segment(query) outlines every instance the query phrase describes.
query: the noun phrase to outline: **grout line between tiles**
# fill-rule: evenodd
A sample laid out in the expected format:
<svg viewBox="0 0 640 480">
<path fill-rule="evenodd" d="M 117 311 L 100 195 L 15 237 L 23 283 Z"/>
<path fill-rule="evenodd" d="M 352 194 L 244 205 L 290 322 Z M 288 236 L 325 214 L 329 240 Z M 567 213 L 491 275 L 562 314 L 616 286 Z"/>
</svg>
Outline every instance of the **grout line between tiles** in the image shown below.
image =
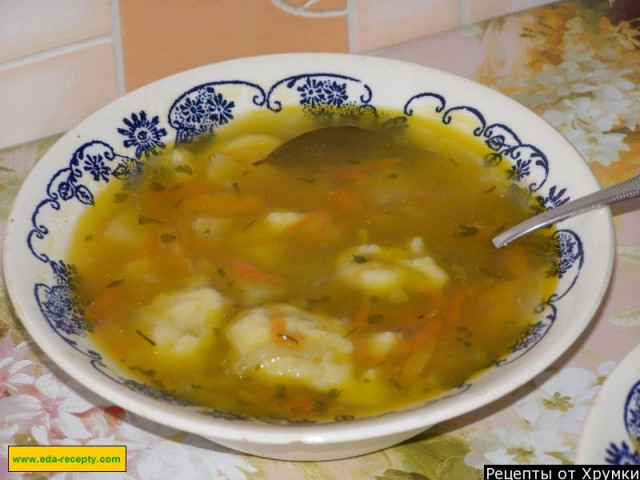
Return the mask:
<svg viewBox="0 0 640 480">
<path fill-rule="evenodd" d="M 113 27 L 112 31 L 116 68 L 116 77 L 118 93 L 121 96 L 126 93 L 126 89 L 124 77 L 124 63 L 122 45 L 122 38 L 119 5 L 119 0 L 111 0 L 112 6 Z"/>
<path fill-rule="evenodd" d="M 467 0 L 459 0 L 459 7 L 460 13 L 459 22 L 460 26 L 466 26 L 468 22 L 468 9 Z"/>
<path fill-rule="evenodd" d="M 350 53 L 356 53 L 355 44 L 354 19 L 354 6 L 353 4 L 355 0 L 347 0 L 347 5 L 346 9 L 347 15 L 347 20 L 348 48 Z"/>
<path fill-rule="evenodd" d="M 113 41 L 111 33 L 68 44 L 47 50 L 28 55 L 15 59 L 0 63 L 0 72 L 6 71 L 18 67 L 30 64 L 39 61 L 48 59 L 57 55 L 73 51 L 82 48 L 99 45 Z"/>
</svg>

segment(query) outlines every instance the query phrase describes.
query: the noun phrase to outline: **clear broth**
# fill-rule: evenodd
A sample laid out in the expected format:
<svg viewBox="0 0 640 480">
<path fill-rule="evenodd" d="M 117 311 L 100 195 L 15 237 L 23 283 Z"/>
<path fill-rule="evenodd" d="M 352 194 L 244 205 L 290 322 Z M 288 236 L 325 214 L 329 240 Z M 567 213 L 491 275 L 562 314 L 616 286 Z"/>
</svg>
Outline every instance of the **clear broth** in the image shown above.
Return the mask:
<svg viewBox="0 0 640 480">
<path fill-rule="evenodd" d="M 378 137 L 352 135 L 331 146 L 299 144 L 291 159 L 263 161 L 281 143 L 311 129 L 354 123 L 338 116 L 317 116 L 286 108 L 276 115 L 266 112 L 235 120 L 213 138 L 184 147 L 170 148 L 146 160 L 142 174 L 126 182 L 114 180 L 77 223 L 69 258 L 79 273 L 79 297 L 85 306 L 87 324 L 98 347 L 136 379 L 178 399 L 219 412 L 276 421 L 303 422 L 360 417 L 416 405 L 461 384 L 507 355 L 535 320 L 534 309 L 554 291 L 557 280 L 549 275 L 548 239 L 551 229 L 496 251 L 489 240 L 501 229 L 531 216 L 530 198 L 508 180 L 506 166 L 487 166 L 483 158 L 492 152 L 478 139 L 441 123 L 418 117 L 392 122 L 393 112 L 359 120 Z M 317 157 L 320 149 L 329 157 Z"/>
</svg>

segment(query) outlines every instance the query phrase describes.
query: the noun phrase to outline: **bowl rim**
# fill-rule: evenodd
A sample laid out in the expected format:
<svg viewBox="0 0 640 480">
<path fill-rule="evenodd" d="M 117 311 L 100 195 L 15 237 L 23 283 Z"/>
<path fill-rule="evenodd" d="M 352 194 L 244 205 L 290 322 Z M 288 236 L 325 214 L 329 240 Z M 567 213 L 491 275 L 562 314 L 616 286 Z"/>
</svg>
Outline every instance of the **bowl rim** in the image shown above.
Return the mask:
<svg viewBox="0 0 640 480">
<path fill-rule="evenodd" d="M 61 145 L 71 140 L 80 129 L 98 119 L 107 111 L 121 109 L 126 105 L 170 81 L 197 78 L 210 71 L 232 70 L 238 65 L 265 62 L 309 62 L 310 66 L 336 60 L 339 64 L 351 63 L 356 71 L 362 65 L 378 64 L 392 72 L 397 67 L 404 69 L 418 69 L 477 92 L 513 109 L 527 121 L 533 121 L 553 134 L 578 158 L 583 158 L 566 139 L 543 119 L 512 99 L 483 85 L 462 77 L 429 67 L 401 61 L 369 56 L 337 53 L 289 53 L 240 58 L 203 66 L 166 77 L 131 91 L 100 109 L 62 136 L 32 169 L 16 197 L 8 218 L 4 241 L 3 266 L 6 287 L 16 313 L 31 336 L 48 357 L 67 374 L 91 391 L 137 415 L 168 426 L 205 436 L 228 440 L 267 444 L 287 444 L 298 442 L 309 444 L 337 443 L 379 437 L 430 426 L 482 407 L 511 392 L 533 378 L 554 362 L 576 341 L 576 337 L 567 336 L 546 349 L 535 362 L 524 362 L 516 378 L 506 378 L 492 388 L 476 388 L 474 396 L 467 396 L 465 401 L 452 402 L 434 411 L 425 412 L 424 406 L 373 417 L 367 417 L 347 422 L 335 422 L 306 425 L 285 425 L 250 422 L 235 422 L 214 418 L 205 419 L 202 415 L 188 415 L 171 406 L 119 388 L 107 388 L 96 382 L 93 376 L 80 369 L 73 358 L 67 356 L 47 333 L 38 328 L 38 321 L 27 314 L 25 292 L 20 291 L 14 276 L 19 269 L 17 256 L 13 253 L 18 244 L 14 223 L 20 216 L 25 200 L 32 194 L 29 188 L 36 180 L 55 159 Z M 614 234 L 610 209 L 605 209 L 587 214 L 605 226 L 600 232 L 606 251 L 599 252 L 604 256 L 605 266 L 597 292 L 593 293 L 581 322 L 574 330 L 578 336 L 592 320 L 610 283 L 614 258 Z M 599 183 L 585 161 L 583 174 L 595 189 Z"/>
<path fill-rule="evenodd" d="M 596 464 L 604 462 L 607 447 L 615 441 L 626 441 L 631 435 L 626 431 L 624 420 L 625 400 L 633 387 L 640 382 L 640 344 L 637 344 L 625 354 L 608 375 L 593 400 L 590 406 L 579 433 L 576 451 L 576 462 L 584 464 Z M 612 418 L 612 412 L 619 414 Z"/>
</svg>

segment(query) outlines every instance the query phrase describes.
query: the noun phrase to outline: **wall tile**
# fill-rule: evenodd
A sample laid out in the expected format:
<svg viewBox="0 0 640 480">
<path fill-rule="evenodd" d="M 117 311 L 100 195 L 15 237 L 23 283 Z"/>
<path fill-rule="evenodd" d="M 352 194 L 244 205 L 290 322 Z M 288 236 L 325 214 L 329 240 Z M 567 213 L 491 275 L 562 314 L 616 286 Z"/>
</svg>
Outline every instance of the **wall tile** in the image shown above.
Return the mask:
<svg viewBox="0 0 640 480">
<path fill-rule="evenodd" d="M 321 2 L 301 2 L 297 0 L 164 0 L 160 2 L 153 0 L 119 0 L 120 18 L 126 89 L 129 90 L 176 72 L 218 61 L 245 56 L 273 53 L 311 51 L 348 52 L 348 39 L 346 9 L 346 0 L 325 0 Z"/>
<path fill-rule="evenodd" d="M 284 9 L 297 14 L 308 15 L 310 16 L 318 12 L 326 12 L 326 14 L 334 14 L 345 11 L 347 6 L 347 0 L 269 0 L 274 4 Z"/>
<path fill-rule="evenodd" d="M 111 0 L 0 0 L 0 62 L 10 60 L 70 43 L 106 34 L 112 30 Z"/>
<path fill-rule="evenodd" d="M 94 44 L 74 49 L 35 61 L 16 65 L 9 68 L 0 66 L 0 145 L 0 149 L 68 130 L 99 108 L 118 97 L 113 46 L 112 40 L 97 40 Z"/>
<path fill-rule="evenodd" d="M 558 0 L 463 0 L 463 4 L 466 4 L 466 10 L 464 17 L 467 24 L 472 24 L 484 20 L 505 15 L 519 11 L 544 5 L 556 2 Z"/>
<path fill-rule="evenodd" d="M 411 41 L 381 49 L 375 52 L 375 56 L 404 61 L 439 69 L 469 78 L 473 78 L 482 61 L 485 59 L 486 53 L 482 44 L 475 36 L 461 35 L 455 29 L 445 32 L 425 36 Z"/>
<path fill-rule="evenodd" d="M 459 2 L 450 0 L 352 0 L 351 22 L 352 50 L 358 53 L 367 52 L 413 39 L 432 33 L 447 30 L 458 26 L 460 17 Z"/>
</svg>

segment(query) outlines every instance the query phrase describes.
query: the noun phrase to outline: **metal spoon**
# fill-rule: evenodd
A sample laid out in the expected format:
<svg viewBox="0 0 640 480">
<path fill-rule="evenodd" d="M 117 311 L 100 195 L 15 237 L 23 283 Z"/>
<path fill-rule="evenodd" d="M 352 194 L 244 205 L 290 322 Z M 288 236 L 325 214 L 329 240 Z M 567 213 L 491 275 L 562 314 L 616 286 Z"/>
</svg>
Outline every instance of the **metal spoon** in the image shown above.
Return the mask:
<svg viewBox="0 0 640 480">
<path fill-rule="evenodd" d="M 550 210 L 544 212 L 524 221 L 493 238 L 492 242 L 496 248 L 500 248 L 525 235 L 540 228 L 587 212 L 607 205 L 640 196 L 640 175 L 587 195 Z"/>
<path fill-rule="evenodd" d="M 356 151 L 352 151 L 347 147 L 357 144 L 356 139 L 378 147 L 374 150 L 382 152 L 390 147 L 389 137 L 376 130 L 353 125 L 326 127 L 306 132 L 284 143 L 263 159 L 254 162 L 255 166 L 268 163 L 291 166 L 303 156 L 306 162 L 313 161 L 320 161 L 328 167 L 339 165 L 354 161 L 358 156 Z M 492 242 L 496 248 L 500 248 L 523 236 L 540 228 L 607 205 L 640 196 L 640 175 L 629 179 L 537 215 L 507 230 L 493 238 Z M 338 145 L 346 148 L 339 149 Z"/>
</svg>

